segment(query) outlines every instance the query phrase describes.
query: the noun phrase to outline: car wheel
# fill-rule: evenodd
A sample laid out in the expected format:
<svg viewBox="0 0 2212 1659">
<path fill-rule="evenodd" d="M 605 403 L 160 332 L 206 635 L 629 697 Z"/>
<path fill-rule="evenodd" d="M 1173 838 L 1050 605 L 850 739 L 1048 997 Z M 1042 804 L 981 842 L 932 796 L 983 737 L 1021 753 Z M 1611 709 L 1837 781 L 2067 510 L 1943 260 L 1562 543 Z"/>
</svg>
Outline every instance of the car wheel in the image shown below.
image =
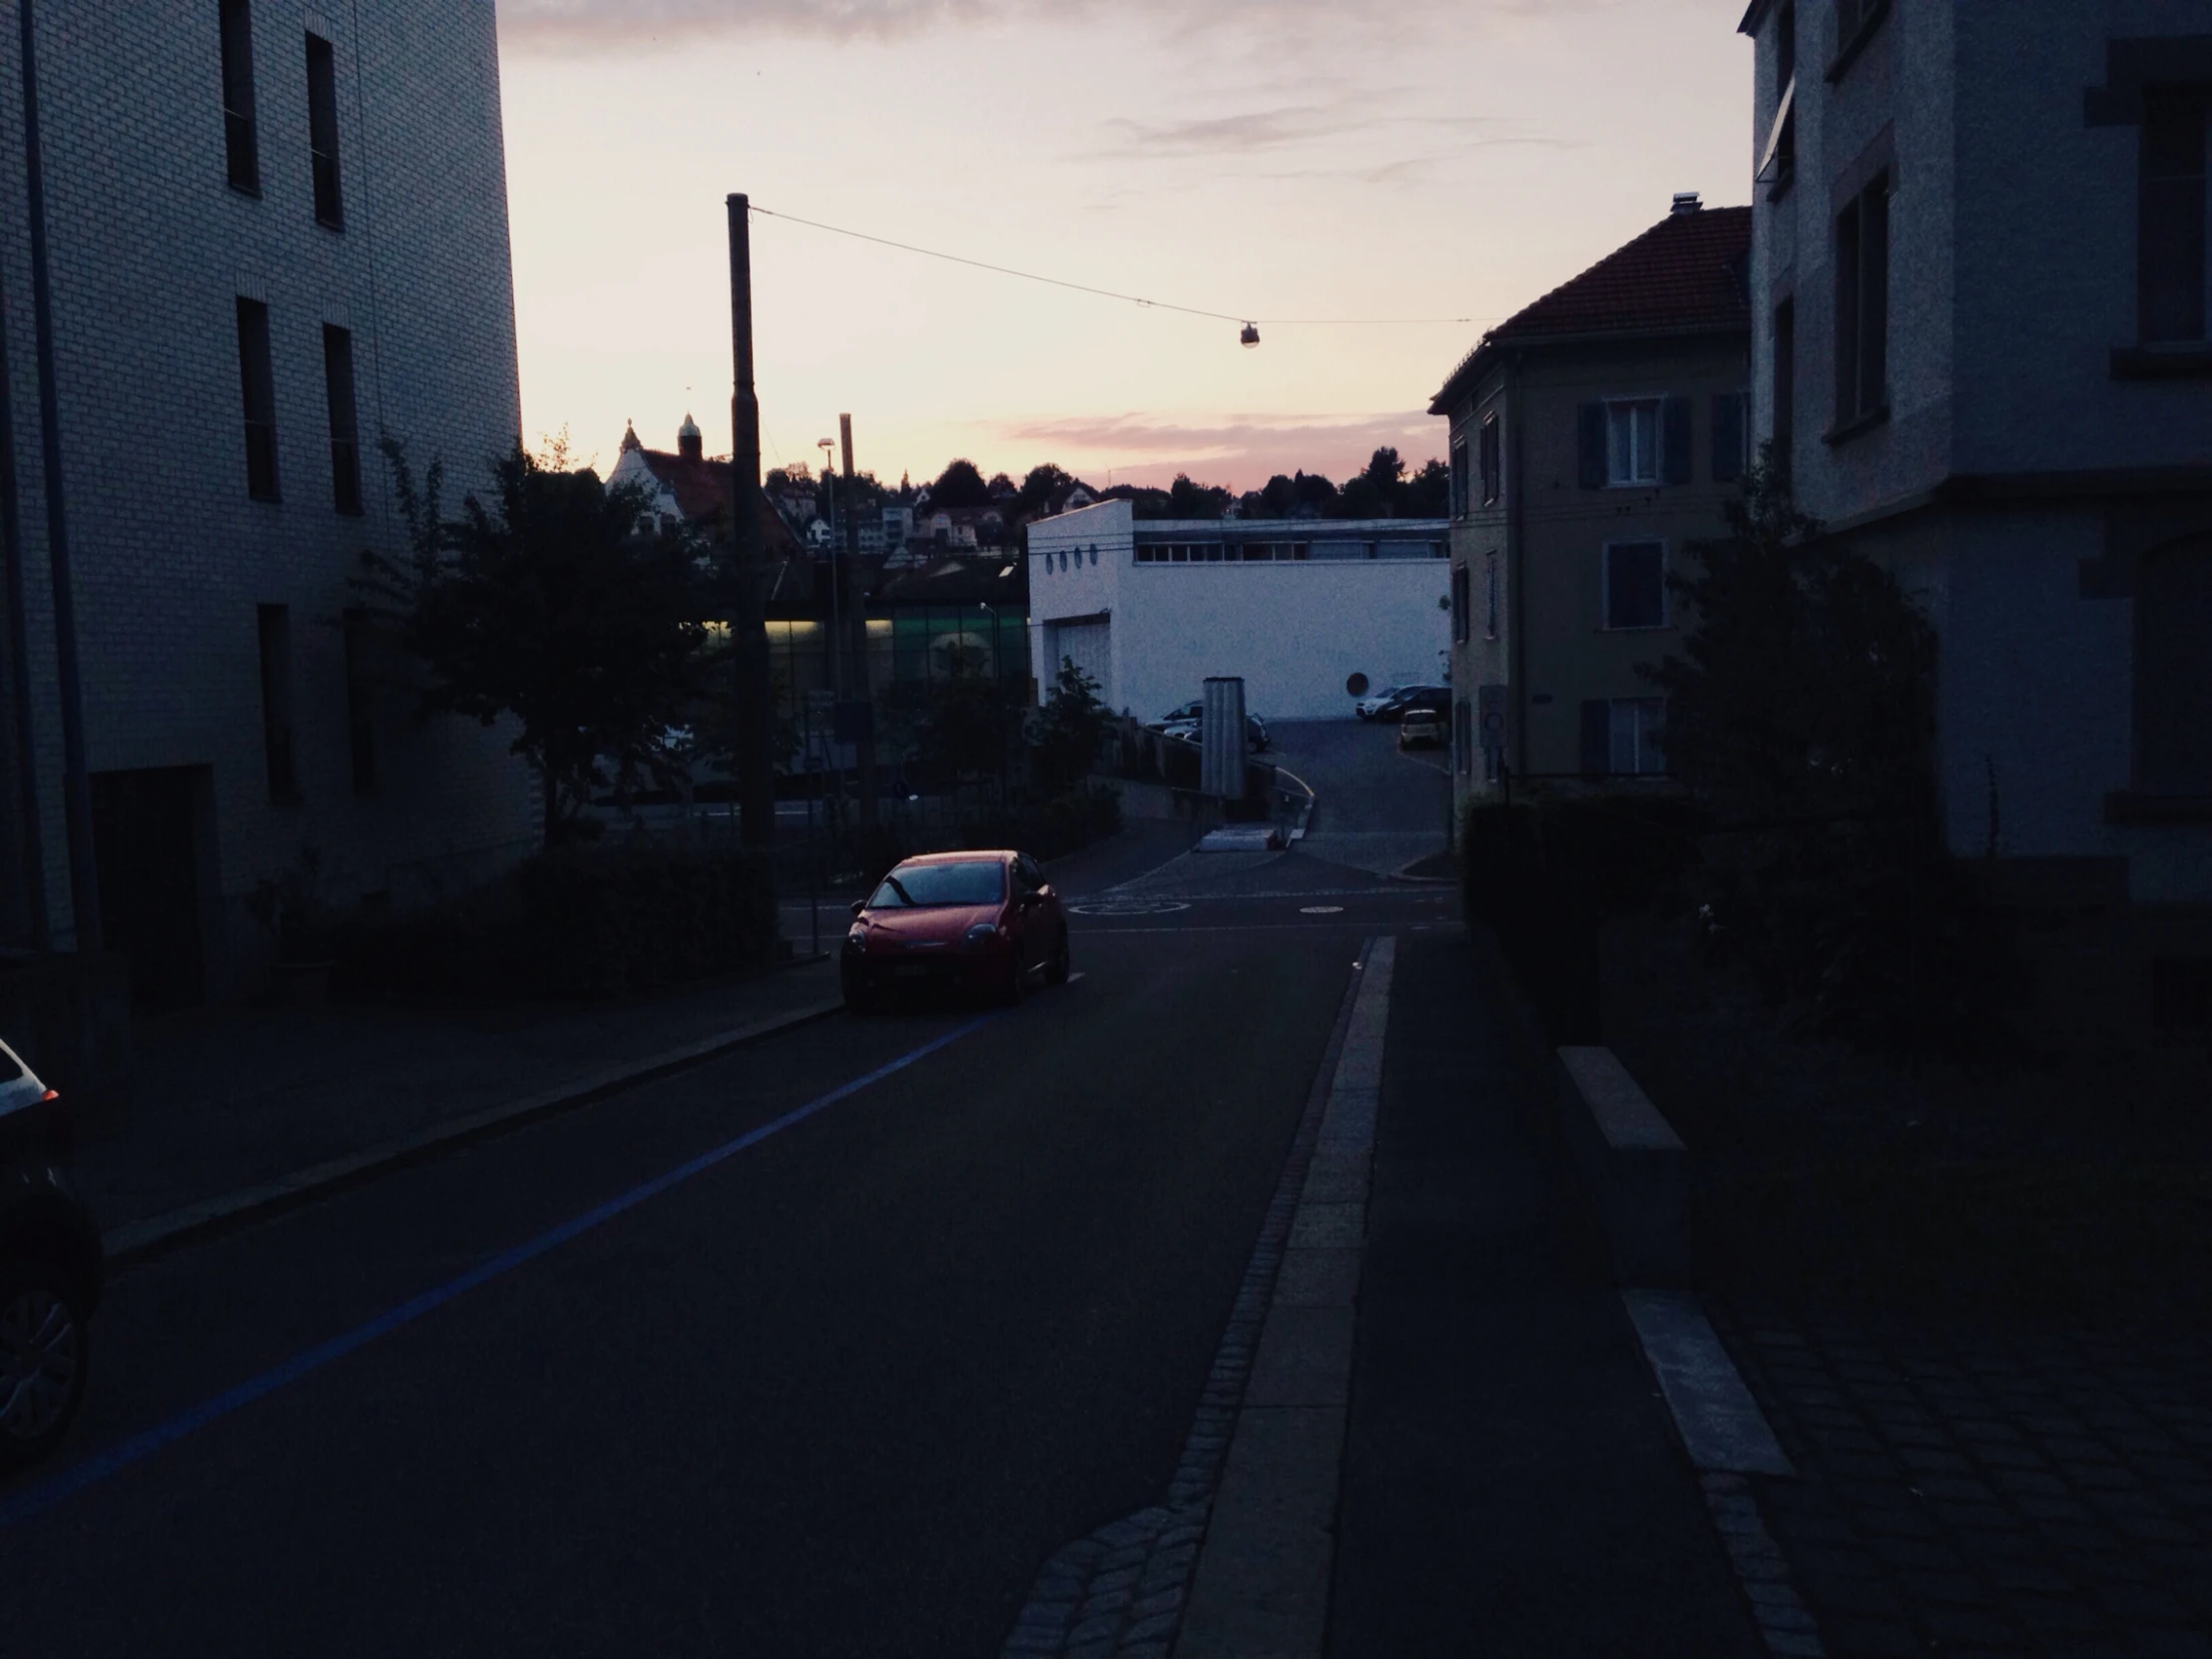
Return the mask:
<svg viewBox="0 0 2212 1659">
<path fill-rule="evenodd" d="M 1045 975 L 1047 984 L 1054 987 L 1065 985 L 1070 978 L 1070 953 L 1067 935 L 1064 929 L 1057 952 L 1047 967 Z"/>
<path fill-rule="evenodd" d="M 39 1260 L 19 1260 L 0 1265 L 0 1472 L 24 1467 L 47 1455 L 64 1436 L 83 1398 L 88 1367 L 88 1334 L 83 1294 L 63 1273 Z"/>
</svg>

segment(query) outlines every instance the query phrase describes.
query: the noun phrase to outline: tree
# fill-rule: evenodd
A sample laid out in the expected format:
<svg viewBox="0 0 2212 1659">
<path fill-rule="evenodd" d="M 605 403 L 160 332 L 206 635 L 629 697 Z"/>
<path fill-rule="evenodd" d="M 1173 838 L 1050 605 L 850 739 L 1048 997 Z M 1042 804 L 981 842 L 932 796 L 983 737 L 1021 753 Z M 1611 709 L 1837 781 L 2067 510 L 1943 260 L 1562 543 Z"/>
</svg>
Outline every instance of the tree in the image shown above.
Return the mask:
<svg viewBox="0 0 2212 1659">
<path fill-rule="evenodd" d="M 442 463 L 433 460 L 418 489 L 402 445 L 388 438 L 383 445 L 410 545 L 403 557 L 365 551 L 354 585 L 374 615 L 431 673 L 417 704 L 420 715 L 459 714 L 487 726 L 511 718 L 518 729 L 510 747 L 539 777 L 547 845 L 561 839 L 597 788 L 650 775 L 663 779 L 671 767 L 662 736 L 705 689 L 711 665 L 706 620 L 728 610 L 722 585 L 691 532 L 680 529 L 639 530 L 647 497 L 633 486 L 608 489 L 592 471 L 556 471 L 518 448 L 492 463 L 496 497 L 490 508 L 471 495 L 454 521 L 441 518 Z"/>
<path fill-rule="evenodd" d="M 1397 449 L 1392 446 L 1380 446 L 1375 450 L 1363 475 L 1372 483 L 1382 498 L 1389 499 L 1404 476 L 1406 469 Z"/>
<path fill-rule="evenodd" d="M 1744 961 L 1774 994 L 1797 1001 L 1804 1025 L 1888 1046 L 1954 1046 L 1989 1032 L 2014 980 L 2014 965 L 1959 865 L 1946 854 L 1934 778 L 1936 633 L 1890 571 L 1842 545 L 1797 508 L 1767 451 L 1726 510 L 1729 536 L 1691 546 L 1696 573 L 1669 577 L 1670 587 L 1694 618 L 1681 655 L 1640 671 L 1667 696 L 1663 739 L 1670 766 L 1727 828 L 1707 843 L 1701 874 L 1708 938 Z"/>
<path fill-rule="evenodd" d="M 1099 684 L 1065 657 L 1041 711 L 1032 720 L 1028 734 L 1036 773 L 1050 795 L 1059 796 L 1083 784 L 1105 743 L 1114 718 L 1098 698 Z"/>
<path fill-rule="evenodd" d="M 1433 457 L 1399 487 L 1398 506 L 1403 516 L 1423 518 L 1441 518 L 1449 516 L 1449 470 L 1443 461 Z"/>
<path fill-rule="evenodd" d="M 1168 516 L 1181 519 L 1219 519 L 1224 515 L 1232 497 L 1226 488 L 1196 483 L 1187 474 L 1177 473 L 1168 492 Z"/>
<path fill-rule="evenodd" d="M 1332 517 L 1339 493 L 1335 484 L 1325 474 L 1308 474 L 1301 470 L 1292 479 L 1293 517 Z"/>
<path fill-rule="evenodd" d="M 1052 495 L 1064 487 L 1076 483 L 1076 479 L 1056 464 L 1048 462 L 1033 467 L 1028 471 L 1019 487 L 1012 509 L 1014 516 L 1019 517 L 1035 514 L 1043 510 Z"/>
<path fill-rule="evenodd" d="M 991 505 L 990 490 L 979 470 L 971 461 L 961 458 L 950 462 L 929 489 L 929 507 L 934 508 L 979 508 Z"/>
</svg>

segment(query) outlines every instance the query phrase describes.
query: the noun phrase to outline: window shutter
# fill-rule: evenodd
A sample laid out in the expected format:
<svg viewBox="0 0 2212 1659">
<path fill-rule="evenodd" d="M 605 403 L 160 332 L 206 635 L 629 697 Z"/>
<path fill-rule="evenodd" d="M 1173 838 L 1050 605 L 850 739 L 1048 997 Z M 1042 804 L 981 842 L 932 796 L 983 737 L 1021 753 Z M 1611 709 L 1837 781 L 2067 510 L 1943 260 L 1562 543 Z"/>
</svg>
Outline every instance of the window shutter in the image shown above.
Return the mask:
<svg viewBox="0 0 2212 1659">
<path fill-rule="evenodd" d="M 1665 399 L 1663 411 L 1664 432 L 1662 441 L 1665 482 L 1670 485 L 1688 484 L 1694 477 L 1691 399 L 1681 396 L 1671 396 Z"/>
<path fill-rule="evenodd" d="M 1580 754 L 1581 770 L 1585 777 L 1600 778 L 1608 775 L 1610 768 L 1610 706 L 1607 700 L 1584 700 L 1580 706 Z"/>
<path fill-rule="evenodd" d="M 1712 401 L 1712 477 L 1715 482 L 1735 481 L 1742 476 L 1745 446 L 1745 402 L 1741 393 L 1716 394 Z"/>
<path fill-rule="evenodd" d="M 1607 413 L 1605 403 L 1593 401 L 1580 405 L 1578 415 L 1579 486 L 1584 489 L 1601 489 L 1607 480 Z"/>
</svg>

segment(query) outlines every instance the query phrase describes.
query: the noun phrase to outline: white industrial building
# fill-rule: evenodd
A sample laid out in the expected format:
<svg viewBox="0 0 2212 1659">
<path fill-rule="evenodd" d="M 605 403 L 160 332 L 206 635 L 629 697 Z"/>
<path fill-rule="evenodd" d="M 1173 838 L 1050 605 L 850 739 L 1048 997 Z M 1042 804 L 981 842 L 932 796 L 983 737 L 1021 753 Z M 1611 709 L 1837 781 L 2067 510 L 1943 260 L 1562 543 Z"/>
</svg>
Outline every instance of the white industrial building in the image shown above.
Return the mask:
<svg viewBox="0 0 2212 1659">
<path fill-rule="evenodd" d="M 1447 525 L 1443 520 L 1135 520 L 1129 501 L 1113 500 L 1032 523 L 1028 530 L 1031 646 L 1041 697 L 1065 658 L 1097 680 L 1107 705 L 1149 719 L 1196 697 L 1210 675 L 1243 678 L 1248 708 L 1271 719 L 1352 718 L 1355 698 L 1371 686 L 1411 681 L 1442 683 L 1449 644 Z"/>
</svg>

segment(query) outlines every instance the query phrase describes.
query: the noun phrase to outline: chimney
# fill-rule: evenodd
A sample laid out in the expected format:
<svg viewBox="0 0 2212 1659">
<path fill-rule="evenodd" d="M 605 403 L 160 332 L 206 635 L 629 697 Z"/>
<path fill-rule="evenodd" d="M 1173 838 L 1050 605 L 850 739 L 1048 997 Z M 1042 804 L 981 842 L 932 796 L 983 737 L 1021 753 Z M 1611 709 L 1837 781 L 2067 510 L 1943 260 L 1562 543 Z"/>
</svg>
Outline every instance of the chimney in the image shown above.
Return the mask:
<svg viewBox="0 0 2212 1659">
<path fill-rule="evenodd" d="M 1701 212 L 1702 204 L 1699 192 L 1687 192 L 1675 193 L 1672 200 L 1671 214 L 1676 216 Z"/>
<path fill-rule="evenodd" d="M 703 459 L 703 439 L 701 430 L 688 411 L 678 433 L 678 448 L 680 457 L 685 460 L 697 462 Z"/>
</svg>

